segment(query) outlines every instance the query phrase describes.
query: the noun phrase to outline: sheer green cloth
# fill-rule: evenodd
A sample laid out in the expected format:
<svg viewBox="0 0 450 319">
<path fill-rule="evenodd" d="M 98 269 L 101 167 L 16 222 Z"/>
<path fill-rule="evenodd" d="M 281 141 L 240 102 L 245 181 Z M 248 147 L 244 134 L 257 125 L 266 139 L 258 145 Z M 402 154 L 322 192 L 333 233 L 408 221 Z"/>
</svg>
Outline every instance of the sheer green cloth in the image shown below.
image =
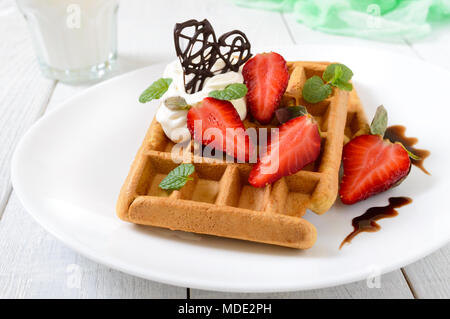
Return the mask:
<svg viewBox="0 0 450 319">
<path fill-rule="evenodd" d="M 403 39 L 413 39 L 425 36 L 431 31 L 431 24 L 437 22 L 450 23 L 450 0 L 233 0 L 240 6 L 285 12 L 292 12 L 298 21 L 313 29 L 333 34 L 359 37 L 387 41 L 397 41 Z"/>
</svg>

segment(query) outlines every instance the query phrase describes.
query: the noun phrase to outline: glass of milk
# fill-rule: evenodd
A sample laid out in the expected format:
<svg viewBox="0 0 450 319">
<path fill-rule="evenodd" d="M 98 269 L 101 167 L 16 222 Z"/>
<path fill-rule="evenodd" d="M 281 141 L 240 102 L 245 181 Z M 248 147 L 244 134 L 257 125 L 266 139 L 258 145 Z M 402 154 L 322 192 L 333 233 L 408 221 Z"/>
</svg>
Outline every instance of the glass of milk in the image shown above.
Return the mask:
<svg viewBox="0 0 450 319">
<path fill-rule="evenodd" d="M 65 82 L 81 82 L 99 79 L 111 70 L 117 55 L 117 20 L 118 0 L 17 0 L 18 7 L 24 15 L 29 27 L 39 63 L 43 72 L 47 77 Z"/>
</svg>

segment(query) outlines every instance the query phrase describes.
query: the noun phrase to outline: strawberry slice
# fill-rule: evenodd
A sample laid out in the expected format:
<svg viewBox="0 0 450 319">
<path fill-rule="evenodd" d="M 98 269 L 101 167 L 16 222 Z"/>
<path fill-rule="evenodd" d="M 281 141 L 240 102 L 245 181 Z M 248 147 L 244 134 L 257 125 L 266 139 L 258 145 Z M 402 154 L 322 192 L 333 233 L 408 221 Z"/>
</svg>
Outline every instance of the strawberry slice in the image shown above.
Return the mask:
<svg viewBox="0 0 450 319">
<path fill-rule="evenodd" d="M 190 109 L 187 115 L 187 126 L 191 134 L 195 140 L 211 147 L 224 152 L 242 162 L 248 161 L 254 150 L 253 146 L 238 113 L 230 101 L 218 100 L 214 98 L 207 97 Z"/>
<path fill-rule="evenodd" d="M 266 124 L 270 123 L 285 91 L 288 85 L 289 75 L 286 62 L 282 56 L 274 52 L 257 54 L 244 65 L 242 72 L 244 78 L 244 82 L 247 86 L 248 90 L 246 97 L 246 101 L 251 113 L 256 120 L 262 124 Z"/>
<path fill-rule="evenodd" d="M 387 190 L 398 183 L 408 175 L 411 165 L 410 158 L 408 153 L 401 144 L 394 144 L 382 138 L 381 135 L 361 135 L 352 140 L 344 146 L 343 153 L 343 163 L 344 173 L 339 192 L 341 199 L 344 204 L 353 204 L 359 201 L 366 199 L 371 196 Z"/>
<path fill-rule="evenodd" d="M 258 161 L 251 171 L 248 180 L 250 184 L 256 187 L 262 187 L 268 184 L 276 181 L 282 177 L 295 173 L 310 163 L 316 160 L 319 155 L 320 151 L 321 140 L 318 127 L 311 116 L 306 115 L 289 120 L 280 126 L 277 138 L 273 138 L 267 147 L 267 151 Z"/>
</svg>

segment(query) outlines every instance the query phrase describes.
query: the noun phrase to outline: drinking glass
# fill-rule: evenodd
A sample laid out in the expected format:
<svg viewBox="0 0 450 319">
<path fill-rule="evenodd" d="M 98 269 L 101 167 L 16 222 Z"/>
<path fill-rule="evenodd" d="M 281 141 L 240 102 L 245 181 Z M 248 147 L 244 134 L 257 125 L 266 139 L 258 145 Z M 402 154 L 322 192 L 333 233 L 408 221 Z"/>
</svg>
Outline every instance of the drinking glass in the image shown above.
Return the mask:
<svg viewBox="0 0 450 319">
<path fill-rule="evenodd" d="M 17 0 L 18 6 L 27 21 L 31 34 L 38 61 L 45 76 L 65 82 L 81 82 L 99 79 L 112 69 L 117 57 L 117 15 L 119 0 Z"/>
</svg>

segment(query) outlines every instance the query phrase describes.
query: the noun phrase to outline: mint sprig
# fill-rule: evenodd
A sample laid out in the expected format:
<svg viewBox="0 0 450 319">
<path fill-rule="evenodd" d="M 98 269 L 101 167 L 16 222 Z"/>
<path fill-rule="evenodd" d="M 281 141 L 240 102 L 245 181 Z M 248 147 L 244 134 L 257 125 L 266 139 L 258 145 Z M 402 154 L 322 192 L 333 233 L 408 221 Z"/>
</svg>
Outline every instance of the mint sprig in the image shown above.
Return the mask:
<svg viewBox="0 0 450 319">
<path fill-rule="evenodd" d="M 332 86 L 336 87 L 342 90 L 351 91 L 353 88 L 352 84 L 349 82 L 353 76 L 353 72 L 349 68 L 343 64 L 336 63 L 328 65 L 321 78 L 318 76 L 314 76 L 308 79 L 305 83 L 302 94 L 304 99 L 308 102 L 312 103 L 316 103 L 322 101 L 330 96 L 332 92 Z"/>
<path fill-rule="evenodd" d="M 343 64 L 340 64 L 336 63 L 334 64 L 330 64 L 326 69 L 322 76 L 323 80 L 332 84 L 335 85 L 335 83 L 340 82 L 345 83 L 351 80 L 353 73 L 348 67 Z"/>
<path fill-rule="evenodd" d="M 333 85 L 338 88 L 342 90 L 349 91 L 350 91 L 354 88 L 353 87 L 352 83 L 347 82 L 343 82 L 339 80 L 337 80 Z"/>
<path fill-rule="evenodd" d="M 182 164 L 177 167 L 168 173 L 168 175 L 160 182 L 159 187 L 165 190 L 178 190 L 182 188 L 188 181 L 194 179 L 190 175 L 194 173 L 195 169 L 194 164 Z"/>
<path fill-rule="evenodd" d="M 318 76 L 313 76 L 306 81 L 304 85 L 302 95 L 305 100 L 311 103 L 316 103 L 321 101 L 325 99 L 332 93 L 332 89 L 330 85 L 324 83 L 322 79 Z"/>
<path fill-rule="evenodd" d="M 171 83 L 172 83 L 172 79 L 170 78 L 161 78 L 154 82 L 140 95 L 139 100 L 140 103 L 146 103 L 152 100 L 161 98 L 168 89 Z"/>
<path fill-rule="evenodd" d="M 210 92 L 208 96 L 211 97 L 221 100 L 233 100 L 238 99 L 244 97 L 247 93 L 248 90 L 246 85 L 241 83 L 235 83 L 227 85 L 223 90 L 215 90 Z"/>
</svg>

